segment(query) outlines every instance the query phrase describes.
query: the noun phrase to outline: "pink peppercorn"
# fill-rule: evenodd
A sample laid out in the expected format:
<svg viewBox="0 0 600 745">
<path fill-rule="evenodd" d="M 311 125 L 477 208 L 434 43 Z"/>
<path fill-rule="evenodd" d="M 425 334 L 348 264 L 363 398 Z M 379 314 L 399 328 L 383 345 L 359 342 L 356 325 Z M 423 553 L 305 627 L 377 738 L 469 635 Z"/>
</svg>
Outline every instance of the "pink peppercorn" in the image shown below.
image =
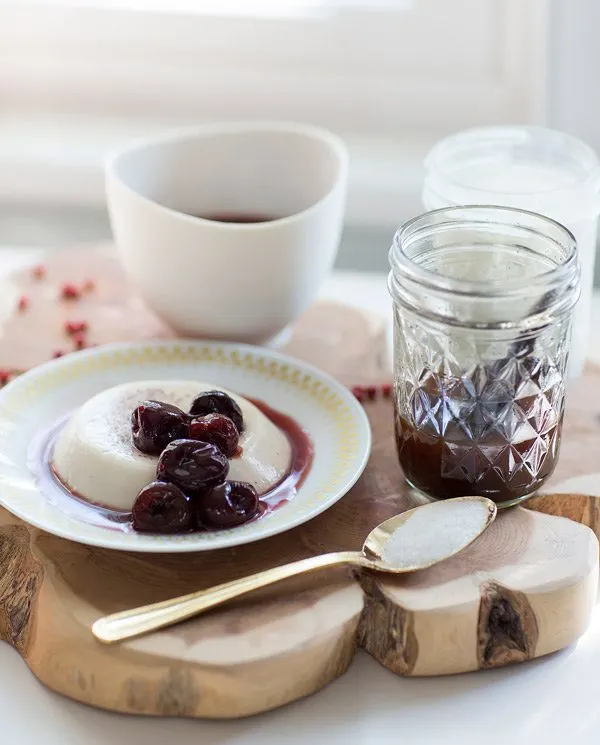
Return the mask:
<svg viewBox="0 0 600 745">
<path fill-rule="evenodd" d="M 87 322 L 83 321 L 69 321 L 65 323 L 65 329 L 66 333 L 70 336 L 74 336 L 76 334 L 84 334 L 88 331 L 88 326 Z"/>
<path fill-rule="evenodd" d="M 355 397 L 359 402 L 363 402 L 365 398 L 365 389 L 361 386 L 356 386 L 352 388 L 352 392 Z"/>
<path fill-rule="evenodd" d="M 74 284 L 70 283 L 66 283 L 62 285 L 61 292 L 61 298 L 66 300 L 77 299 L 80 297 L 80 292 L 78 288 Z"/>
<path fill-rule="evenodd" d="M 85 337 L 82 333 L 77 333 L 72 336 L 73 340 L 74 346 L 76 350 L 83 350 L 86 346 L 86 342 Z"/>
</svg>

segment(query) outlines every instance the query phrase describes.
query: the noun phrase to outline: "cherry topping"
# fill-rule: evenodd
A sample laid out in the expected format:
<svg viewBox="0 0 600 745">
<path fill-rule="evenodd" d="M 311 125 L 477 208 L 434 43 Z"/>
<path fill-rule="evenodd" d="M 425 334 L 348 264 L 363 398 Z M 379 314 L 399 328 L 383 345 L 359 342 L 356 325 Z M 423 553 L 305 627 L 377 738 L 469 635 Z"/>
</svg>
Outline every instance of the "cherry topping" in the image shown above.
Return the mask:
<svg viewBox="0 0 600 745">
<path fill-rule="evenodd" d="M 207 527 L 222 528 L 233 527 L 247 522 L 257 514 L 259 506 L 259 502 L 256 491 L 253 486 L 247 483 L 235 481 L 227 481 L 216 486 L 211 490 L 204 493 L 199 497 L 197 514 L 199 524 Z"/>
<path fill-rule="evenodd" d="M 225 479 L 229 469 L 229 464 L 226 456 L 214 444 L 187 439 L 178 439 L 166 446 L 159 459 L 157 469 L 157 478 L 174 483 L 187 491 L 198 491 L 213 487 Z"/>
<path fill-rule="evenodd" d="M 232 420 L 240 433 L 244 431 L 244 425 L 242 412 L 238 404 L 227 394 L 221 391 L 214 390 L 202 393 L 197 396 L 192 403 L 190 410 L 190 414 L 194 417 L 199 417 L 214 413 L 222 414 Z"/>
<path fill-rule="evenodd" d="M 231 457 L 236 454 L 239 440 L 239 433 L 237 428 L 230 418 L 221 414 L 214 413 L 200 418 L 193 418 L 189 425 L 189 438 L 195 440 L 212 443 L 222 451 L 226 456 Z"/>
<path fill-rule="evenodd" d="M 153 455 L 159 455 L 170 442 L 187 436 L 188 427 L 186 414 L 177 407 L 166 403 L 151 400 L 142 402 L 132 413 L 131 422 L 133 443 L 137 449 L 146 454 Z"/>
<path fill-rule="evenodd" d="M 159 481 L 155 481 L 147 485 L 139 492 L 132 509 L 132 521 L 133 527 L 136 531 L 169 534 L 182 532 L 193 528 L 194 511 L 191 498 L 175 485 Z"/>
</svg>

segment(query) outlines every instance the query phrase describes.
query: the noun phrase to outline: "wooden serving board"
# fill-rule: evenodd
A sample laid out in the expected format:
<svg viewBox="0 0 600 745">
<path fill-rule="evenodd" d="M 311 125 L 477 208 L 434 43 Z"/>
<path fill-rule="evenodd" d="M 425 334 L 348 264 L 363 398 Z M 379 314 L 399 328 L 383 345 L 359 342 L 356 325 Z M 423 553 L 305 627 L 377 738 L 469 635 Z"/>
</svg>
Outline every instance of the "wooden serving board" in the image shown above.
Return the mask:
<svg viewBox="0 0 600 745">
<path fill-rule="evenodd" d="M 552 492 L 531 503 L 537 510 L 518 508 L 505 512 L 471 548 L 438 567 L 398 579 L 331 571 L 280 585 L 173 628 L 115 646 L 103 646 L 90 634 L 91 623 L 100 615 L 198 589 L 322 551 L 359 548 L 370 529 L 385 518 L 417 504 L 402 479 L 393 444 L 391 402 L 381 396 L 364 404 L 373 428 L 373 454 L 362 478 L 346 497 L 314 521 L 281 535 L 238 548 L 191 555 L 137 555 L 86 547 L 42 533 L 0 510 L 0 637 L 17 649 L 36 676 L 52 689 L 88 704 L 127 713 L 224 718 L 239 717 L 267 710 L 315 692 L 345 671 L 360 646 L 395 673 L 412 676 L 457 673 L 532 659 L 570 645 L 585 631 L 596 599 L 598 576 L 598 543 L 594 532 L 580 522 L 598 530 L 600 512 L 593 496 L 600 483 L 594 476 L 600 441 L 599 407 L 591 406 L 600 381 L 600 370 L 591 367 L 572 394 L 563 437 L 563 450 Z M 8 313 L 0 351 L 2 365 L 22 368 L 46 359 L 60 340 L 65 345 L 64 322 L 86 314 L 90 343 L 170 334 L 138 301 L 107 251 L 58 255 L 44 281 L 37 283 L 27 273 L 13 279 L 13 300 L 26 290 L 30 305 L 24 313 Z M 388 374 L 382 326 L 348 308 L 321 306 L 313 310 L 294 327 L 289 351 L 318 362 L 349 384 L 380 383 Z M 96 281 L 96 290 L 70 306 L 56 302 L 57 288 L 64 280 L 82 282 L 86 274 Z M 594 483 L 589 493 L 560 497 L 555 493 L 572 489 L 573 477 Z M 561 512 L 581 522 L 550 515 L 545 511 Z"/>
</svg>

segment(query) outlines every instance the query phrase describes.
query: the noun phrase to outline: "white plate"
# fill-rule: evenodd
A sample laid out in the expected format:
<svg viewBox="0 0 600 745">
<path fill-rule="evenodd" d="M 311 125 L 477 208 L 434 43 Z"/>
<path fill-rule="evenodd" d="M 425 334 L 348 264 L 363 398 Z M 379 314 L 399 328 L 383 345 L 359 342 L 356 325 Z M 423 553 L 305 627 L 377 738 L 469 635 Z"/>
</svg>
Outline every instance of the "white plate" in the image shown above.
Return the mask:
<svg viewBox="0 0 600 745">
<path fill-rule="evenodd" d="M 19 518 L 46 531 L 77 542 L 114 549 L 145 552 L 189 552 L 229 547 L 258 540 L 284 531 L 308 521 L 338 501 L 356 481 L 367 463 L 371 442 L 370 426 L 364 411 L 348 389 L 324 373 L 307 364 L 266 349 L 237 344 L 190 342 L 158 342 L 154 343 L 112 345 L 79 352 L 40 366 L 10 382 L 0 393 L 0 504 Z M 209 382 L 258 399 L 295 419 L 310 435 L 315 451 L 312 468 L 292 500 L 257 520 L 229 530 L 163 536 L 135 533 L 127 525 L 111 523 L 92 507 L 64 494 L 45 472 L 43 449 L 49 447 L 49 431 L 91 396 L 115 384 L 146 379 L 189 379 Z"/>
</svg>

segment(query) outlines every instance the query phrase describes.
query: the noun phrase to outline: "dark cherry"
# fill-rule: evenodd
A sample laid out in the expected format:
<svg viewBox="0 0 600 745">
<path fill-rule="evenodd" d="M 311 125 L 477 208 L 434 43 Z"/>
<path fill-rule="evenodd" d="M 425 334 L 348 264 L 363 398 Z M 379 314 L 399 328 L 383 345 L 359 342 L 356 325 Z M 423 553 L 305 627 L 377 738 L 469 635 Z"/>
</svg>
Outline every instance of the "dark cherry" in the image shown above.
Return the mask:
<svg viewBox="0 0 600 745">
<path fill-rule="evenodd" d="M 201 526 L 217 528 L 230 528 L 247 522 L 257 514 L 259 506 L 259 502 L 256 491 L 253 486 L 247 483 L 234 481 L 227 481 L 200 495 L 198 499 L 198 521 Z"/>
<path fill-rule="evenodd" d="M 214 444 L 188 439 L 180 439 L 172 442 L 164 449 L 159 459 L 157 469 L 157 479 L 174 483 L 186 491 L 196 491 L 203 490 L 221 483 L 226 478 L 229 468 L 227 457 Z"/>
<path fill-rule="evenodd" d="M 229 417 L 217 413 L 198 418 L 192 419 L 189 425 L 189 438 L 195 440 L 212 443 L 220 449 L 226 456 L 231 457 L 235 455 L 237 451 L 239 439 L 239 433 L 237 427 Z"/>
<path fill-rule="evenodd" d="M 140 491 L 132 508 L 132 520 L 133 528 L 139 532 L 145 532 L 171 534 L 183 532 L 192 528 L 194 520 L 194 510 L 191 498 L 175 485 L 158 480 L 147 485 Z"/>
<path fill-rule="evenodd" d="M 177 407 L 163 402 L 149 400 L 143 402 L 132 412 L 131 421 L 132 436 L 135 447 L 143 453 L 151 455 L 159 455 L 170 442 L 187 436 L 188 428 L 188 416 Z"/>
<path fill-rule="evenodd" d="M 228 395 L 221 391 L 216 390 L 202 393 L 195 398 L 190 409 L 190 414 L 194 417 L 200 417 L 214 413 L 222 414 L 232 420 L 240 433 L 244 431 L 244 425 L 242 411 L 236 402 Z"/>
</svg>

